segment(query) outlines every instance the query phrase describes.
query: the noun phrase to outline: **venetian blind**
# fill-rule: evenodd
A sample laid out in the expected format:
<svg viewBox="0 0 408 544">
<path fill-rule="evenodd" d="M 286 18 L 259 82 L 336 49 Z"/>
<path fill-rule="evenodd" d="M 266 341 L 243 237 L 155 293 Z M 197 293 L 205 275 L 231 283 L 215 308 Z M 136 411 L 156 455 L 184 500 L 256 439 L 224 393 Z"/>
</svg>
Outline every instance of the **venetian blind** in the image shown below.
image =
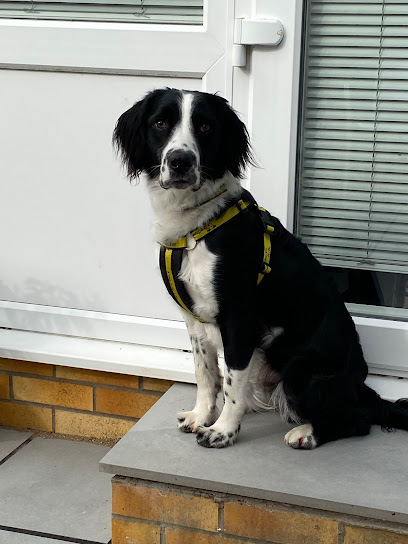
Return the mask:
<svg viewBox="0 0 408 544">
<path fill-rule="evenodd" d="M 408 3 L 404 0 L 309 0 L 309 6 L 305 60 L 304 94 L 301 153 L 301 166 L 299 170 L 299 208 L 298 233 L 323 264 L 383 271 L 408 273 Z"/>
<path fill-rule="evenodd" d="M 156 23 L 191 24 L 202 24 L 203 18 L 203 0 L 120 0 L 116 2 L 109 0 L 10 0 L 0 1 L 0 17 L 18 18 L 77 20 L 121 22 Z"/>
</svg>

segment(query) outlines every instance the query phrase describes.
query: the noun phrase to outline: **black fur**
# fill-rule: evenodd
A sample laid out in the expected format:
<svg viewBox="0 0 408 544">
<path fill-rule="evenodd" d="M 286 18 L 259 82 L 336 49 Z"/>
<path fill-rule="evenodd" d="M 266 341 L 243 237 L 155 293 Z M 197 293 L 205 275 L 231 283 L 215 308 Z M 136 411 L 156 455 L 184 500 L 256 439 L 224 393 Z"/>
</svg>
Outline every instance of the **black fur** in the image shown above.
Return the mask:
<svg viewBox="0 0 408 544">
<path fill-rule="evenodd" d="M 208 249 L 218 257 L 214 279 L 219 309 L 216 321 L 221 333 L 227 369 L 243 370 L 247 366 L 255 349 L 261 346 L 265 334 L 273 327 L 281 327 L 285 331 L 264 350 L 268 364 L 280 377 L 289 406 L 302 422 L 311 423 L 317 445 L 344 437 L 368 434 L 373 423 L 389 429 L 394 427 L 408 430 L 408 404 L 402 401 L 394 404 L 382 399 L 364 383 L 367 376 L 367 367 L 353 321 L 326 271 L 311 254 L 307 247 L 275 220 L 275 233 L 272 237 L 271 271 L 257 287 L 257 278 L 263 255 L 263 227 L 255 204 L 204 239 Z M 155 131 L 154 122 L 165 117 L 170 129 L 177 122 L 179 113 L 175 103 L 180 97 L 180 90 L 162 89 L 150 93 L 121 116 L 115 129 L 114 141 L 132 179 L 144 171 L 152 178 L 157 175 L 161 152 L 168 138 L 168 133 Z M 241 178 L 244 166 L 252 159 L 246 128 L 223 98 L 198 92 L 192 122 L 194 127 L 204 123 L 211 124 L 211 134 L 195 134 L 202 166 L 202 177 L 206 180 L 218 180 L 228 171 Z M 210 434 L 199 430 L 198 441 L 205 446 L 211 446 Z M 241 198 L 253 200 L 250 194 L 243 190 Z M 220 434 L 215 441 L 222 441 Z"/>
</svg>

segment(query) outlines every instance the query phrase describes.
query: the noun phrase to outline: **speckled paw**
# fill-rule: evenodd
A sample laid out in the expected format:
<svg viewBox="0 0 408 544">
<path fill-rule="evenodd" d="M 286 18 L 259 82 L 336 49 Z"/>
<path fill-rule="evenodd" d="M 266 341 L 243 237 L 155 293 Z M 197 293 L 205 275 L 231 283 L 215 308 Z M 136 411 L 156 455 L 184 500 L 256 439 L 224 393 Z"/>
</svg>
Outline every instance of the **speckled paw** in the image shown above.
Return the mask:
<svg viewBox="0 0 408 544">
<path fill-rule="evenodd" d="M 218 430 L 215 426 L 210 428 L 202 427 L 197 429 L 197 443 L 203 447 L 212 448 L 224 448 L 233 445 L 237 438 L 240 428 L 240 427 L 232 431 L 228 431 Z"/>
<path fill-rule="evenodd" d="M 218 412 L 214 411 L 210 413 L 202 414 L 193 410 L 193 411 L 180 412 L 177 416 L 178 422 L 178 429 L 184 432 L 189 433 L 196 433 L 198 428 L 202 427 L 206 428 L 211 426 L 218 418 Z"/>
</svg>

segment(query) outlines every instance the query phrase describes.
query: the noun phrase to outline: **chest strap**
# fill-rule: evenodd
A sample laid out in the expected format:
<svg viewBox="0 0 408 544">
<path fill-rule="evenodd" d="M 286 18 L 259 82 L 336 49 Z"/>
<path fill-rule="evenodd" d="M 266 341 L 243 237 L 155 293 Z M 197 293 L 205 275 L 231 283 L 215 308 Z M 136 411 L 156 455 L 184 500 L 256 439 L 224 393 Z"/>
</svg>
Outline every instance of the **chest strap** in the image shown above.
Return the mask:
<svg viewBox="0 0 408 544">
<path fill-rule="evenodd" d="M 169 244 L 161 244 L 159 261 L 162 277 L 168 292 L 177 303 L 181 307 L 196 319 L 203 323 L 207 322 L 193 312 L 193 302 L 186 289 L 184 282 L 178 278 L 182 264 L 183 250 L 187 248 L 187 235 Z M 189 233 L 197 242 L 220 227 L 246 209 L 252 202 L 240 200 L 225 211 L 221 216 L 212 220 L 202 227 Z M 272 217 L 264 208 L 257 207 L 264 227 L 263 240 L 264 238 L 264 246 L 262 268 L 258 274 L 257 283 L 258 286 L 266 274 L 270 273 L 271 269 L 269 265 L 271 254 L 271 236 L 275 230 Z"/>
</svg>

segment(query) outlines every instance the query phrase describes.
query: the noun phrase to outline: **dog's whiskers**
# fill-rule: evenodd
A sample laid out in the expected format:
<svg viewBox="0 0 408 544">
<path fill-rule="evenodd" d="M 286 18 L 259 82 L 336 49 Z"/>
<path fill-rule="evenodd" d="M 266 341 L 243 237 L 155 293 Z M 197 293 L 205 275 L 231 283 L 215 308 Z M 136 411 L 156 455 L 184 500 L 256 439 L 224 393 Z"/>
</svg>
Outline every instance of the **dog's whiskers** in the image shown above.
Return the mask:
<svg viewBox="0 0 408 544">
<path fill-rule="evenodd" d="M 150 175 L 154 175 L 154 174 L 158 175 L 160 170 L 161 165 L 159 163 L 158 165 L 154 165 L 148 168 L 146 168 L 145 172 Z"/>
</svg>

